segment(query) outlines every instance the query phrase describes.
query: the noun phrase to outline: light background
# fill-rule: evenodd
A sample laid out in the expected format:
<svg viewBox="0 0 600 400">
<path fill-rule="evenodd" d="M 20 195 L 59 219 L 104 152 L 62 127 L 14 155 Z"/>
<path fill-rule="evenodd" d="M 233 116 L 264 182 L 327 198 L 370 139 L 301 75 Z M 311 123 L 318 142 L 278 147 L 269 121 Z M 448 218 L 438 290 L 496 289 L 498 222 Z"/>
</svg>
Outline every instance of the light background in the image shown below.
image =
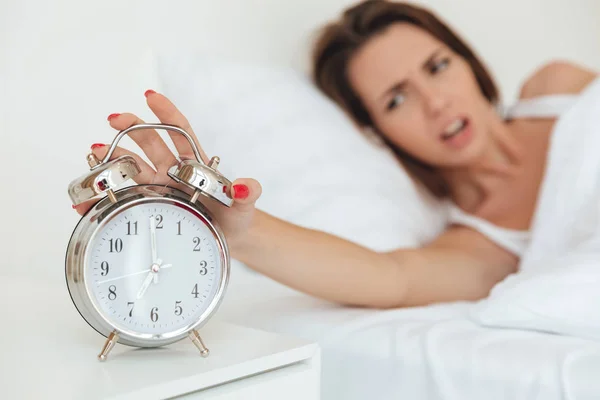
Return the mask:
<svg viewBox="0 0 600 400">
<path fill-rule="evenodd" d="M 71 232 L 79 218 L 72 210 L 67 193 L 68 182 L 87 171 L 85 157 L 91 143 L 111 141 L 115 132 L 108 127 L 106 117 L 109 113 L 131 111 L 155 123 L 145 106 L 143 92 L 157 85 L 151 63 L 153 48 L 174 45 L 246 61 L 276 63 L 306 69 L 312 35 L 318 27 L 353 2 L 345 0 L 243 0 L 147 1 L 0 0 L 0 155 L 2 187 L 0 224 L 2 257 L 0 275 L 25 275 L 57 283 L 64 281 L 64 254 Z M 600 70 L 600 3 L 596 0 L 427 0 L 419 3 L 430 5 L 460 33 L 480 54 L 496 76 L 507 102 L 513 99 L 522 80 L 541 63 L 556 58 L 566 58 Z"/>
</svg>

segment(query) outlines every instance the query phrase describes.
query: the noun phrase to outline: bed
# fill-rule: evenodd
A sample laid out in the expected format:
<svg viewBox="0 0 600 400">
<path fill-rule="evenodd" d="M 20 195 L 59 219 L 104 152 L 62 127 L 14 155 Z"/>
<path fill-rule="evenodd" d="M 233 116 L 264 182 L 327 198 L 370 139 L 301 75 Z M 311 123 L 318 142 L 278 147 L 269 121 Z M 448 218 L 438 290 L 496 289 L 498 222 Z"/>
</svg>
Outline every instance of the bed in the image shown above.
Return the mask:
<svg viewBox="0 0 600 400">
<path fill-rule="evenodd" d="M 318 341 L 322 348 L 322 399 L 433 399 L 437 400 L 504 399 L 597 399 L 600 394 L 600 342 L 527 330 L 486 328 L 471 320 L 469 313 L 472 303 L 461 302 L 408 309 L 378 311 L 341 307 L 296 292 L 266 278 L 241 270 L 233 273 L 229 294 L 215 318 L 255 328 Z"/>
<path fill-rule="evenodd" d="M 417 246 L 430 240 L 446 226 L 445 205 L 429 197 L 407 179 L 384 149 L 363 139 L 338 111 L 311 87 L 304 75 L 286 68 L 225 60 L 198 53 L 171 52 L 157 57 L 156 64 L 162 91 L 175 100 L 196 129 L 205 148 L 211 148 L 225 160 L 221 165 L 232 176 L 254 176 L 266 187 L 258 205 L 263 210 L 297 224 L 327 231 L 377 250 Z M 386 399 L 407 398 L 430 399 L 591 399 L 600 396 L 600 385 L 596 378 L 600 370 L 600 341 L 521 329 L 488 328 L 474 320 L 472 310 L 480 304 L 463 302 L 416 308 L 380 311 L 336 306 L 296 292 L 253 272 L 235 261 L 231 285 L 218 317 L 233 323 L 318 341 L 322 348 L 322 399 Z M 344 191 L 356 181 L 361 181 L 361 190 Z M 307 159 L 314 168 L 305 168 Z M 356 169 L 358 157 L 363 163 Z"/>
<path fill-rule="evenodd" d="M 446 215 L 442 204 L 423 193 L 395 167 L 390 154 L 357 135 L 355 129 L 334 107 L 311 88 L 300 68 L 212 55 L 203 50 L 171 49 L 158 52 L 155 64 L 161 91 L 174 99 L 199 134 L 201 143 L 222 158 L 222 171 L 233 176 L 251 176 L 257 178 L 265 189 L 258 206 L 267 212 L 300 225 L 327 231 L 376 250 L 417 246 L 430 240 L 444 228 Z M 408 309 L 378 311 L 337 306 L 299 293 L 252 272 L 242 264 L 234 262 L 231 286 L 217 317 L 237 324 L 318 341 L 322 348 L 322 399 L 591 399 L 600 397 L 600 341 L 521 329 L 507 329 L 484 327 L 472 318 L 473 303 L 463 302 Z M 556 41 L 531 39 L 535 34 L 512 13 L 500 10 L 499 6 L 472 2 L 468 8 L 516 19 L 509 34 L 521 38 L 520 45 L 507 50 L 507 43 L 490 31 L 490 35 L 468 36 L 500 74 L 501 88 L 507 102 L 514 97 L 523 76 L 544 59 L 564 56 L 574 60 L 582 59 L 579 50 L 562 48 L 567 38 L 564 31 L 551 33 L 539 25 L 545 36 L 557 33 Z M 465 9 L 433 1 L 427 2 L 472 34 L 485 28 L 464 21 Z M 521 52 L 519 67 L 500 62 L 502 57 Z M 350 193 L 342 189 L 361 181 L 361 190 Z M 519 3 L 520 10 L 533 9 L 540 6 L 532 3 Z M 540 24 L 547 24 L 552 17 L 535 14 Z M 356 168 L 358 158 L 363 162 Z"/>
</svg>

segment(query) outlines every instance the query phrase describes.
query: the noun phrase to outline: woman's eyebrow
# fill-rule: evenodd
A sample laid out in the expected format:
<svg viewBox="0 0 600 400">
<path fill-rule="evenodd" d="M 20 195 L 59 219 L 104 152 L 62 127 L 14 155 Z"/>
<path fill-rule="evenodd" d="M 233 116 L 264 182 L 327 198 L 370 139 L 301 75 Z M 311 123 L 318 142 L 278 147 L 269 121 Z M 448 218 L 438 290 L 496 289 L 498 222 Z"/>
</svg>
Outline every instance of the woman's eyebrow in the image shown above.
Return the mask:
<svg viewBox="0 0 600 400">
<path fill-rule="evenodd" d="M 395 83 L 389 88 L 380 96 L 380 101 L 386 97 L 391 94 L 402 90 L 406 86 L 407 82 L 406 79 Z M 439 54 L 443 51 L 443 48 L 438 48 L 430 55 L 422 65 L 422 69 L 428 69 L 434 61 Z"/>
<path fill-rule="evenodd" d="M 433 52 L 427 60 L 423 63 L 422 68 L 424 69 L 428 69 L 433 63 L 437 57 L 443 50 L 442 48 L 439 48 Z"/>
</svg>

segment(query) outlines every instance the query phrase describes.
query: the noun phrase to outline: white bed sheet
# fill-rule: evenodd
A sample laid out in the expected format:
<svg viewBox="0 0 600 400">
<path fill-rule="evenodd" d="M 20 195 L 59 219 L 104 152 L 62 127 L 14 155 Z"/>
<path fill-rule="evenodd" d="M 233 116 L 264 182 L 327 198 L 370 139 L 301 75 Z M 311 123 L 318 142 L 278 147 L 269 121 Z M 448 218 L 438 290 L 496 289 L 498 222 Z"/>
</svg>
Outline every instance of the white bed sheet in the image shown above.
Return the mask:
<svg viewBox="0 0 600 400">
<path fill-rule="evenodd" d="M 322 400 L 339 399 L 544 399 L 600 399 L 600 342 L 531 331 L 494 329 L 482 327 L 469 320 L 467 313 L 472 304 L 463 302 L 409 309 L 380 311 L 341 307 L 303 295 L 258 275 L 243 273 L 236 278 L 235 269 L 228 293 L 216 317 L 234 323 L 264 330 L 316 340 L 322 345 Z"/>
</svg>

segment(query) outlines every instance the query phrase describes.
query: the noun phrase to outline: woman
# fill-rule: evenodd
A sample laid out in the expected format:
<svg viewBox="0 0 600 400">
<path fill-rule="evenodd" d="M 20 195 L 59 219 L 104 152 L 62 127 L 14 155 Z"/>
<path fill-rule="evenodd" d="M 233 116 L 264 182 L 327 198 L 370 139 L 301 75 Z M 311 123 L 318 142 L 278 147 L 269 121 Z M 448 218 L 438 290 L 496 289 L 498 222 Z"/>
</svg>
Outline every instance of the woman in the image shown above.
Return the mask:
<svg viewBox="0 0 600 400">
<path fill-rule="evenodd" d="M 207 204 L 221 225 L 228 239 L 232 256 L 273 279 L 309 294 L 341 304 L 382 308 L 423 305 L 441 301 L 474 300 L 486 297 L 493 286 L 517 269 L 520 255 L 527 244 L 527 235 L 544 169 L 550 134 L 557 114 L 550 109 L 559 98 L 540 97 L 533 103 L 514 108 L 513 115 L 528 114 L 528 118 L 503 118 L 497 111 L 498 93 L 491 77 L 477 57 L 455 34 L 430 12 L 407 4 L 384 1 L 367 1 L 347 10 L 339 20 L 326 27 L 317 43 L 314 56 L 314 76 L 318 87 L 334 100 L 361 126 L 380 136 L 395 152 L 408 170 L 437 196 L 448 198 L 453 203 L 452 223 L 440 237 L 422 248 L 379 253 L 325 233 L 296 226 L 257 210 L 254 205 L 261 193 L 261 185 L 253 179 L 239 179 L 234 182 L 231 195 L 236 201 L 231 209 L 213 204 Z M 576 94 L 595 78 L 594 72 L 566 63 L 552 63 L 541 68 L 525 82 L 520 95 L 522 100 L 553 94 Z M 124 149 L 115 152 L 114 156 L 133 154 L 143 169 L 136 182 L 164 184 L 171 182 L 165 171 L 177 161 L 157 132 L 137 132 L 130 134 L 154 165 L 154 169 L 136 155 Z M 150 90 L 146 92 L 147 103 L 160 121 L 181 126 L 189 132 L 193 132 L 186 119 L 167 98 Z M 107 120 L 118 131 L 142 120 L 131 114 L 111 114 Z M 171 135 L 181 157 L 193 157 L 189 144 L 180 135 Z M 99 159 L 106 154 L 107 147 L 98 143 L 91 148 Z M 84 213 L 91 204 L 77 207 L 78 213 Z"/>
</svg>

